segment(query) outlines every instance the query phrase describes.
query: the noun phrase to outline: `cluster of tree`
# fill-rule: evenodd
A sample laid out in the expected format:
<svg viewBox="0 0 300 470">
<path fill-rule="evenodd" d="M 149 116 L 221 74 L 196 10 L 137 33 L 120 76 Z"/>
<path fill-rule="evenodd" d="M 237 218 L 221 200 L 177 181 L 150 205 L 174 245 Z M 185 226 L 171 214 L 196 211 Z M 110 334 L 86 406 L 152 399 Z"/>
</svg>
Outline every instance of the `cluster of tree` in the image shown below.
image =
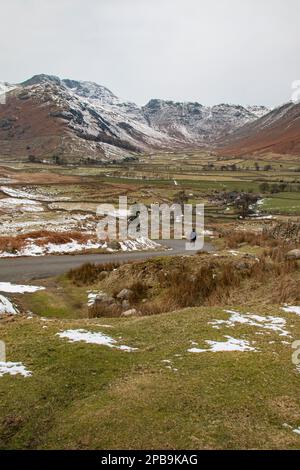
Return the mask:
<svg viewBox="0 0 300 470">
<path fill-rule="evenodd" d="M 189 198 L 185 191 L 184 190 L 180 190 L 178 193 L 174 194 L 173 198 L 173 202 L 176 204 L 180 204 L 183 210 L 184 204 L 187 204 L 189 200 Z"/>
<path fill-rule="evenodd" d="M 271 171 L 273 169 L 272 165 L 268 164 L 263 166 L 264 167 L 260 167 L 258 163 L 256 161 L 255 165 L 255 169 L 258 171 L 262 170 L 265 171 Z"/>
<path fill-rule="evenodd" d="M 273 194 L 282 192 L 287 191 L 292 192 L 296 192 L 300 191 L 300 184 L 284 183 L 285 182 L 275 183 L 271 184 L 267 182 L 264 182 L 260 184 L 259 188 L 262 193 L 269 193 Z"/>
<path fill-rule="evenodd" d="M 220 167 L 221 171 L 237 171 L 239 169 L 237 165 L 235 164 L 232 164 L 228 165 L 223 165 Z"/>
<path fill-rule="evenodd" d="M 252 206 L 256 204 L 258 200 L 258 196 L 250 193 L 240 193 L 236 199 L 234 201 L 234 205 L 237 210 L 238 215 L 243 219 L 250 215 L 254 213 Z"/>
</svg>

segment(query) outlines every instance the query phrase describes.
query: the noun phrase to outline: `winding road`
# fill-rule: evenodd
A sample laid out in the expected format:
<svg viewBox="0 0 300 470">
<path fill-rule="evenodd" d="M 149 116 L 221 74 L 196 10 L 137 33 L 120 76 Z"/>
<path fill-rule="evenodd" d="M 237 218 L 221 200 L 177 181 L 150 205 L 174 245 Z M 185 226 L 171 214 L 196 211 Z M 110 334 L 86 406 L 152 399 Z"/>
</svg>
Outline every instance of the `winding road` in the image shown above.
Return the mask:
<svg viewBox="0 0 300 470">
<path fill-rule="evenodd" d="M 143 260 L 161 256 L 192 255 L 196 251 L 187 251 L 185 248 L 185 240 L 165 240 L 160 243 L 170 249 L 165 251 L 125 252 L 121 252 L 106 254 L 93 254 L 48 256 L 36 257 L 8 258 L 4 258 L 0 259 L 0 281 L 11 282 L 22 282 L 45 278 L 58 275 L 64 273 L 73 268 L 79 267 L 81 265 L 88 262 L 99 263 L 104 263 L 113 261 L 120 262 L 135 260 Z M 213 245 L 209 243 L 205 243 L 203 250 L 207 252 L 215 251 Z"/>
</svg>

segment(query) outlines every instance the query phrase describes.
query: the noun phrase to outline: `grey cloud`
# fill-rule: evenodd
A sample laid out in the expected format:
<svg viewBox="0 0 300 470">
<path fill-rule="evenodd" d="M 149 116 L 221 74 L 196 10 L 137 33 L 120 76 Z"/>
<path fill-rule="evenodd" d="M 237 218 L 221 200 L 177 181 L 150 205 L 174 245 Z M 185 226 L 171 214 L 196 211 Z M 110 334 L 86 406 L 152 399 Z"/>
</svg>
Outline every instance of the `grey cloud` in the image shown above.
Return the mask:
<svg viewBox="0 0 300 470">
<path fill-rule="evenodd" d="M 204 104 L 213 104 L 221 102 L 276 105 L 288 100 L 291 94 L 291 83 L 300 77 L 298 56 L 300 41 L 298 22 L 300 9 L 298 0 L 195 0 L 14 0 L 6 1 L 0 0 L 0 42 L 1 46 L 0 71 L 0 81 L 19 82 L 37 73 L 48 73 L 70 78 L 90 80 L 103 84 L 122 97 L 143 104 L 153 97 L 178 100 L 198 101 Z"/>
</svg>

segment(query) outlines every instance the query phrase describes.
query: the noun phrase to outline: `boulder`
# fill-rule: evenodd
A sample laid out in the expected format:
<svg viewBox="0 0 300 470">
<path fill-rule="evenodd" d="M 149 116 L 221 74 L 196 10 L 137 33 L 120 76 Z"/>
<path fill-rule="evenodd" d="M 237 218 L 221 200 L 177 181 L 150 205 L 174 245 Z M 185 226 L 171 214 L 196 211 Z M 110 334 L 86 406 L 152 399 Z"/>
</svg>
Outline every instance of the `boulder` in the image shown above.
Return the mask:
<svg viewBox="0 0 300 470">
<path fill-rule="evenodd" d="M 117 299 L 122 300 L 129 300 L 130 297 L 133 293 L 133 291 L 129 289 L 124 288 L 126 289 L 121 290 L 117 296 Z"/>
<path fill-rule="evenodd" d="M 123 300 L 122 303 L 122 308 L 126 310 L 128 310 L 130 308 L 130 304 L 128 300 Z"/>
<path fill-rule="evenodd" d="M 236 269 L 241 270 L 245 270 L 249 269 L 249 264 L 247 262 L 243 261 L 240 262 L 236 264 Z"/>
<path fill-rule="evenodd" d="M 293 249 L 295 250 L 291 250 L 286 254 L 286 258 L 289 260 L 300 260 L 300 249 Z"/>
<path fill-rule="evenodd" d="M 136 309 L 131 309 L 129 310 L 128 310 L 122 313 L 121 316 L 122 317 L 132 317 L 137 315 L 138 313 Z"/>
<path fill-rule="evenodd" d="M 107 294 L 105 293 L 98 293 L 95 299 L 95 303 L 101 303 L 109 305 L 115 303 L 115 299 Z"/>
</svg>

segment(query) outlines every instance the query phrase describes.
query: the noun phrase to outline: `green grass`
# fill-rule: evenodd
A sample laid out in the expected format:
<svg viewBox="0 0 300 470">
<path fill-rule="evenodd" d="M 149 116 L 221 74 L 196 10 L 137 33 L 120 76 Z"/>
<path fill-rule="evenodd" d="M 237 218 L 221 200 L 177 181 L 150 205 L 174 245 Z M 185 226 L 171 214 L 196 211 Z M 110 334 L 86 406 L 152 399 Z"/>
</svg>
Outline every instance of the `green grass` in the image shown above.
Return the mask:
<svg viewBox="0 0 300 470">
<path fill-rule="evenodd" d="M 47 290 L 37 292 L 32 294 L 22 295 L 17 297 L 17 303 L 21 304 L 24 311 L 30 311 L 42 317 L 63 318 L 80 318 L 87 315 L 87 295 L 86 288 L 82 288 L 75 286 L 69 282 L 62 276 L 57 282 L 48 284 L 47 286 Z"/>
<path fill-rule="evenodd" d="M 243 325 L 232 328 L 213 329 L 208 323 L 212 319 L 228 318 L 221 308 L 195 308 L 158 316 L 132 319 L 86 320 L 51 320 L 46 323 L 37 318 L 31 320 L 19 319 L 1 326 L 1 339 L 6 341 L 8 360 L 21 361 L 33 373 L 31 378 L 5 376 L 1 378 L 1 394 L 0 445 L 2 449 L 47 449 L 51 448 L 68 449 L 120 449 L 241 448 L 299 448 L 300 437 L 282 425 L 286 422 L 294 428 L 300 425 L 299 375 L 291 361 L 292 347 L 281 343 L 283 338 L 273 332 L 262 336 L 254 334 L 259 330 Z M 128 353 L 102 346 L 69 342 L 56 336 L 57 332 L 70 328 L 80 328 L 104 332 L 115 338 L 123 337 L 121 343 L 139 348 L 135 353 Z M 194 354 L 187 352 L 194 340 L 203 348 L 206 339 L 223 340 L 225 335 L 256 341 L 255 347 L 261 352 L 231 352 Z M 281 313 L 279 308 L 267 307 L 267 311 L 256 309 L 255 313 L 274 314 L 286 317 L 294 338 L 300 338 L 300 324 L 298 316 Z M 176 371 L 168 369 L 162 360 L 171 360 Z M 101 323 L 110 324 L 113 328 L 101 327 Z"/>
<path fill-rule="evenodd" d="M 265 211 L 276 214 L 289 214 L 300 215 L 300 193 L 293 192 L 289 193 L 288 191 L 283 193 L 279 193 L 272 196 L 264 198 L 264 202 L 261 207 Z"/>
</svg>

